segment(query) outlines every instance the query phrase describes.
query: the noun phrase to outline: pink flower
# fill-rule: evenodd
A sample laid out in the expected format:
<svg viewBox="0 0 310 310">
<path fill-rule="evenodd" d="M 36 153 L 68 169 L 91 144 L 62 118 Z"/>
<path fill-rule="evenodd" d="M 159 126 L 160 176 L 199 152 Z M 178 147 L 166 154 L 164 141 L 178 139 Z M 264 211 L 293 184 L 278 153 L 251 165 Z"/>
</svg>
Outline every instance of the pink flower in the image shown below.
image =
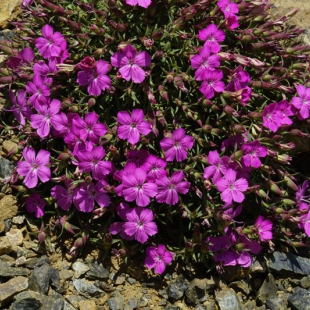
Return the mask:
<svg viewBox="0 0 310 310">
<path fill-rule="evenodd" d="M 53 198 L 57 201 L 57 204 L 62 210 L 67 211 L 71 206 L 73 202 L 73 188 L 71 188 L 71 186 L 72 180 L 67 180 L 65 183 L 66 188 L 62 187 L 64 186 L 58 185 L 54 186 L 51 190 L 51 194 Z"/>
<path fill-rule="evenodd" d="M 121 68 L 119 70 L 122 77 L 127 81 L 131 80 L 135 83 L 142 83 L 145 78 L 145 71 L 140 67 L 149 67 L 151 63 L 151 57 L 148 53 L 144 51 L 137 54 L 137 50 L 131 45 L 127 45 L 121 52 L 117 52 L 111 56 L 111 64 L 115 67 Z"/>
<path fill-rule="evenodd" d="M 163 273 L 166 267 L 166 265 L 170 264 L 173 259 L 171 252 L 170 252 L 166 250 L 164 245 L 160 244 L 159 244 L 157 248 L 152 246 L 147 248 L 146 251 L 147 257 L 146 255 L 145 261 L 145 265 L 150 269 L 154 268 L 155 272 L 159 274 Z"/>
<path fill-rule="evenodd" d="M 165 151 L 165 157 L 167 161 L 172 161 L 176 158 L 178 162 L 185 160 L 187 157 L 187 150 L 192 148 L 192 147 L 194 143 L 194 139 L 190 136 L 185 135 L 185 131 L 183 128 L 179 128 L 175 130 L 174 131 L 171 137 L 167 137 L 161 140 L 160 143 L 161 148 Z"/>
<path fill-rule="evenodd" d="M 204 96 L 208 99 L 210 99 L 214 97 L 214 92 L 223 92 L 225 89 L 225 85 L 223 81 L 222 82 L 223 74 L 221 70 L 216 70 L 212 71 L 208 70 L 204 72 L 203 77 L 203 81 L 200 88 L 199 89 Z"/>
<path fill-rule="evenodd" d="M 245 155 L 242 156 L 242 163 L 247 167 L 259 168 L 261 164 L 259 157 L 266 157 L 267 155 L 267 148 L 263 146 L 262 147 L 260 143 L 258 140 L 254 140 L 256 141 L 246 143 L 242 145 L 242 151 L 243 149 Z"/>
<path fill-rule="evenodd" d="M 98 181 L 95 186 L 93 182 L 87 183 L 85 182 L 80 184 L 78 188 L 74 190 L 73 198 L 75 207 L 82 212 L 93 212 L 95 205 L 96 201 L 101 208 L 107 207 L 110 203 L 110 199 L 103 187 L 108 184 L 104 181 Z"/>
<path fill-rule="evenodd" d="M 141 150 L 128 150 L 127 154 L 126 155 L 127 159 L 127 163 L 133 163 L 138 167 L 142 166 L 146 161 L 149 156 L 150 155 L 148 151 L 143 149 L 139 149 Z"/>
<path fill-rule="evenodd" d="M 175 205 L 179 200 L 178 194 L 185 194 L 189 191 L 190 183 L 186 181 L 183 181 L 185 176 L 184 175 L 183 171 L 177 171 L 172 174 L 170 178 L 166 176 L 161 176 L 161 178 L 157 180 L 156 179 L 156 184 L 158 187 L 158 193 L 156 196 L 156 200 L 159 202 L 164 202 L 171 205 Z"/>
<path fill-rule="evenodd" d="M 78 73 L 78 77 L 77 82 L 82 86 L 88 86 L 87 89 L 88 93 L 93 96 L 99 96 L 103 90 L 111 88 L 110 87 L 110 82 L 111 84 L 110 78 L 106 75 L 108 71 L 108 64 L 107 62 L 99 59 L 94 68 L 89 68 L 83 67 L 83 71 L 79 71 Z"/>
<path fill-rule="evenodd" d="M 272 222 L 268 220 L 261 216 L 259 216 L 256 220 L 254 225 L 256 229 L 260 239 L 260 241 L 264 242 L 272 239 L 272 226 L 273 226 Z"/>
<path fill-rule="evenodd" d="M 25 65 L 29 65 L 34 59 L 34 53 L 32 49 L 28 47 L 25 47 L 24 49 L 19 52 L 17 56 L 13 56 L 9 58 L 9 59 L 6 63 L 8 67 L 12 69 L 18 71 L 16 72 L 21 72 L 22 70 L 21 68 Z"/>
<path fill-rule="evenodd" d="M 44 214 L 44 208 L 46 204 L 45 200 L 41 198 L 41 197 L 39 194 L 35 193 L 36 194 L 32 194 L 28 199 L 27 197 L 25 201 L 26 205 L 26 209 L 28 213 L 34 213 L 35 215 L 35 217 L 39 218 L 43 216 Z"/>
<path fill-rule="evenodd" d="M 218 6 L 222 12 L 223 12 L 226 19 L 230 17 L 231 16 L 233 16 L 239 12 L 238 5 L 230 0 L 219 0 L 217 3 Z"/>
<path fill-rule="evenodd" d="M 26 123 L 25 117 L 29 118 L 32 114 L 32 112 L 30 108 L 27 104 L 26 93 L 24 90 L 19 89 L 17 92 L 16 98 L 14 94 L 11 90 L 10 93 L 10 97 L 13 103 L 12 107 L 11 107 L 10 111 L 12 111 L 16 119 L 21 125 L 25 125 Z"/>
<path fill-rule="evenodd" d="M 224 202 L 228 203 L 232 203 L 232 201 L 238 202 L 242 202 L 244 199 L 244 195 L 242 192 L 246 191 L 248 187 L 248 183 L 244 178 L 240 178 L 236 180 L 236 172 L 232 169 L 229 168 L 226 172 L 224 178 L 220 179 L 216 184 L 216 185 L 218 189 L 221 193 L 221 197 Z"/>
<path fill-rule="evenodd" d="M 192 68 L 197 69 L 195 72 L 195 78 L 197 81 L 202 80 L 204 75 L 207 70 L 212 71 L 216 70 L 214 69 L 220 66 L 220 57 L 217 55 L 211 55 L 211 51 L 209 46 L 205 45 L 200 49 L 199 54 L 195 55 L 190 59 Z"/>
<path fill-rule="evenodd" d="M 143 8 L 147 8 L 151 3 L 151 0 L 126 0 L 126 4 L 133 6 L 137 5 L 143 7 Z"/>
<path fill-rule="evenodd" d="M 228 16 L 225 21 L 226 28 L 229 30 L 233 30 L 232 31 L 239 27 L 238 16 L 231 14 L 233 15 Z"/>
<path fill-rule="evenodd" d="M 294 105 L 285 100 L 280 100 L 282 101 L 278 102 L 278 111 L 282 117 L 281 125 L 290 125 L 293 123 L 289 116 L 293 116 L 295 114 L 296 110 Z"/>
<path fill-rule="evenodd" d="M 158 189 L 156 183 L 146 183 L 146 172 L 140 168 L 137 168 L 132 174 L 122 178 L 122 183 L 123 187 L 122 190 L 122 194 L 125 200 L 130 202 L 135 200 L 137 205 L 141 207 L 147 206 L 150 202 L 150 197 L 156 196 Z"/>
<path fill-rule="evenodd" d="M 305 232 L 308 237 L 310 237 L 310 210 L 303 219 L 303 227 Z"/>
<path fill-rule="evenodd" d="M 263 125 L 273 132 L 276 132 L 281 125 L 283 120 L 282 113 L 280 113 L 279 108 L 277 103 L 272 103 L 270 104 L 264 108 L 263 113 Z"/>
<path fill-rule="evenodd" d="M 234 92 L 246 87 L 247 86 L 248 86 L 251 81 L 249 73 L 248 73 L 245 71 L 243 69 L 241 65 L 240 65 L 232 72 L 229 84 L 227 86 L 227 90 L 230 91 Z"/>
<path fill-rule="evenodd" d="M 212 181 L 214 184 L 219 180 L 220 180 L 227 170 L 227 166 L 230 160 L 228 156 L 223 156 L 225 157 L 220 158 L 219 153 L 216 151 L 210 151 L 207 158 L 208 162 L 210 166 L 206 167 L 204 171 L 204 178 L 208 179 L 212 176 Z"/>
<path fill-rule="evenodd" d="M 56 99 L 54 99 L 50 102 L 51 103 L 47 102 L 48 105 L 37 105 L 36 108 L 39 113 L 40 114 L 34 114 L 30 116 L 31 127 L 38 130 L 37 131 L 38 135 L 42 138 L 44 138 L 48 136 L 50 132 L 50 126 L 51 120 L 53 116 L 59 113 L 60 109 L 60 101 Z"/>
<path fill-rule="evenodd" d="M 117 119 L 120 124 L 117 130 L 117 133 L 119 138 L 128 140 L 128 142 L 134 145 L 138 142 L 140 138 L 140 134 L 147 135 L 152 131 L 151 126 L 148 122 L 144 120 L 144 115 L 142 109 L 134 109 L 131 114 L 131 116 L 125 111 L 120 111 L 117 115 Z"/>
<path fill-rule="evenodd" d="M 166 171 L 165 168 L 167 164 L 166 165 L 166 161 L 153 155 L 149 155 L 146 159 L 146 161 L 141 165 L 141 169 L 145 170 L 147 173 L 147 178 L 154 181 L 166 175 Z"/>
<path fill-rule="evenodd" d="M 200 40 L 205 41 L 204 45 L 207 45 L 210 49 L 210 51 L 214 53 L 218 53 L 220 51 L 221 47 L 219 43 L 219 42 L 223 42 L 225 38 L 225 35 L 223 31 L 218 29 L 216 25 L 214 24 L 210 24 L 205 28 L 199 31 L 198 36 Z"/>
<path fill-rule="evenodd" d="M 43 80 L 42 80 L 41 76 L 37 75 L 33 75 L 33 80 L 28 82 L 26 86 L 26 90 L 29 95 L 31 95 L 29 98 L 29 102 L 36 108 L 37 105 L 45 105 L 50 94 L 50 90 L 48 86 L 45 85 Z"/>
<path fill-rule="evenodd" d="M 35 157 L 35 152 L 33 148 L 29 147 L 25 147 L 23 151 L 23 156 L 25 160 L 18 162 L 17 166 L 17 170 L 18 174 L 25 177 L 24 183 L 28 188 L 32 188 L 36 187 L 38 182 L 38 178 L 44 183 L 50 180 L 51 174 L 49 166 L 48 168 L 50 157 L 50 153 L 44 150 L 40 150 Z"/>
<path fill-rule="evenodd" d="M 309 118 L 310 100 L 310 88 L 306 88 L 306 87 L 302 85 L 298 85 L 297 88 L 297 92 L 299 96 L 300 97 L 293 97 L 292 101 L 292 105 L 294 105 L 299 111 L 298 110 L 298 115 L 300 119 L 305 119 Z"/>
<path fill-rule="evenodd" d="M 45 25 L 42 29 L 42 31 L 43 37 L 40 37 L 35 40 L 35 44 L 42 56 L 44 58 L 59 57 L 62 51 L 62 49 L 61 45 L 65 42 L 64 38 L 59 31 L 54 33 L 54 32 L 53 28 L 49 25 Z"/>
</svg>

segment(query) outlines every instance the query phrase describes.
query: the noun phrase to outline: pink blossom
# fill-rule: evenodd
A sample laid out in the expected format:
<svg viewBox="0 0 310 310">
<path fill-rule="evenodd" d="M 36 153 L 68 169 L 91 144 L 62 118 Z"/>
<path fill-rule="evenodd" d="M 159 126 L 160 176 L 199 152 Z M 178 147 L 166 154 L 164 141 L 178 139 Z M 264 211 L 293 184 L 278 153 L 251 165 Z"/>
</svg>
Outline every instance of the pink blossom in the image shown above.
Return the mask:
<svg viewBox="0 0 310 310">
<path fill-rule="evenodd" d="M 93 68 L 87 68 L 84 66 L 82 71 L 78 71 L 78 77 L 77 82 L 82 86 L 87 86 L 87 90 L 90 95 L 95 96 L 99 96 L 103 90 L 109 89 L 110 87 L 110 82 L 111 84 L 110 78 L 106 75 L 108 71 L 108 63 L 103 60 L 99 60 Z"/>
<path fill-rule="evenodd" d="M 183 128 L 179 128 L 175 130 L 174 131 L 170 137 L 167 137 L 161 140 L 160 143 L 161 148 L 165 151 L 165 157 L 167 161 L 172 161 L 176 158 L 178 162 L 185 160 L 187 157 L 187 150 L 192 148 L 193 144 L 194 144 L 194 140 L 191 136 L 185 135 L 185 131 Z"/>
<path fill-rule="evenodd" d="M 242 192 L 246 191 L 248 187 L 248 183 L 245 178 L 240 178 L 236 180 L 236 172 L 232 169 L 229 168 L 226 172 L 224 178 L 220 179 L 216 184 L 216 185 L 218 189 L 221 193 L 221 197 L 224 202 L 230 203 L 233 201 L 238 202 L 242 202 L 244 199 L 244 195 Z"/>
<path fill-rule="evenodd" d="M 278 112 L 281 114 L 282 118 L 281 124 L 284 125 L 290 125 L 293 123 L 289 116 L 293 116 L 295 114 L 296 110 L 294 105 L 285 100 L 281 100 L 283 101 L 278 102 Z"/>
<path fill-rule="evenodd" d="M 60 112 L 52 117 L 51 119 L 51 123 L 53 127 L 53 135 L 57 137 L 65 137 L 70 133 L 72 125 L 73 119 L 77 118 L 80 116 L 76 113 L 68 113 Z"/>
<path fill-rule="evenodd" d="M 104 188 L 107 184 L 105 181 L 98 181 L 95 186 L 93 182 L 88 183 L 84 182 L 79 184 L 78 188 L 74 190 L 73 198 L 74 204 L 77 209 L 82 212 L 93 212 L 95 205 L 96 201 L 101 208 L 107 207 L 110 203 L 110 198 L 107 194 Z"/>
<path fill-rule="evenodd" d="M 56 71 L 57 73 L 58 69 L 56 66 L 56 60 L 52 59 L 50 59 L 48 63 L 48 65 L 43 61 L 36 62 L 33 67 L 34 74 L 40 76 L 43 82 L 47 84 L 52 84 L 53 80 L 54 79 L 50 76 L 53 75 Z"/>
<path fill-rule="evenodd" d="M 26 65 L 28 65 L 33 61 L 35 56 L 33 51 L 31 48 L 27 47 L 24 48 L 24 49 L 19 52 L 17 56 L 13 56 L 9 58 L 9 59 L 6 63 L 8 67 L 19 72 L 21 71 L 23 66 Z"/>
<path fill-rule="evenodd" d="M 144 120 L 144 115 L 142 109 L 134 109 L 131 114 L 131 116 L 125 111 L 120 111 L 117 115 L 117 119 L 120 125 L 117 130 L 118 137 L 122 139 L 128 140 L 128 142 L 134 145 L 138 142 L 140 138 L 140 134 L 147 135 L 152 131 L 151 126 L 148 122 Z"/>
<path fill-rule="evenodd" d="M 263 113 L 263 125 L 273 132 L 276 132 L 278 129 L 282 124 L 283 119 L 282 114 L 279 110 L 278 104 L 276 103 L 272 103 L 270 104 L 264 108 Z"/>
<path fill-rule="evenodd" d="M 305 232 L 308 237 L 310 237 L 310 210 L 303 219 L 303 227 Z"/>
<path fill-rule="evenodd" d="M 54 33 L 53 29 L 50 25 L 46 24 L 42 29 L 42 33 L 43 37 L 40 37 L 35 40 L 35 44 L 42 56 L 44 58 L 59 57 L 61 53 L 62 49 L 61 45 L 65 42 L 64 38 L 59 31 Z"/>
<path fill-rule="evenodd" d="M 227 170 L 227 166 L 230 160 L 228 156 L 223 156 L 221 159 L 217 151 L 210 151 L 207 158 L 208 162 L 210 166 L 206 167 L 204 171 L 204 176 L 207 180 L 211 177 L 212 177 L 212 181 L 214 184 L 219 180 L 220 180 Z"/>
<path fill-rule="evenodd" d="M 219 93 L 224 91 L 225 89 L 225 85 L 223 81 L 222 82 L 223 74 L 221 70 L 213 70 L 215 71 L 206 70 L 203 75 L 203 81 L 200 88 L 199 89 L 207 99 L 210 99 L 214 97 L 214 92 L 218 92 Z"/>
<path fill-rule="evenodd" d="M 267 155 L 267 148 L 263 146 L 262 147 L 260 143 L 258 140 L 254 140 L 256 141 L 246 143 L 242 145 L 242 150 L 244 151 L 244 155 L 242 157 L 242 163 L 247 167 L 259 168 L 261 164 L 259 157 L 266 157 Z"/>
<path fill-rule="evenodd" d="M 12 111 L 16 119 L 21 125 L 25 125 L 26 123 L 25 117 L 29 118 L 32 114 L 32 112 L 30 108 L 27 104 L 26 93 L 24 90 L 19 89 L 17 92 L 16 98 L 14 94 L 11 90 L 10 93 L 10 97 L 13 103 L 12 107 L 11 107 L 10 111 Z"/>
<path fill-rule="evenodd" d="M 306 88 L 306 87 L 302 85 L 298 85 L 297 88 L 297 92 L 299 96 L 300 97 L 293 97 L 292 101 L 292 105 L 296 107 L 299 111 L 298 112 L 298 117 L 301 119 L 305 119 L 309 118 L 310 100 L 310 88 Z"/>
<path fill-rule="evenodd" d="M 126 155 L 128 164 L 129 163 L 133 163 L 138 167 L 142 166 L 146 161 L 149 156 L 149 152 L 147 150 L 141 149 L 139 150 L 128 150 L 127 154 Z"/>
<path fill-rule="evenodd" d="M 164 202 L 171 205 L 175 205 L 179 200 L 178 194 L 185 194 L 189 191 L 190 183 L 186 181 L 184 181 L 184 176 L 185 178 L 183 171 L 177 171 L 172 174 L 170 178 L 166 176 L 161 176 L 161 178 L 157 180 L 156 179 L 156 184 L 158 187 L 158 193 L 156 196 L 156 200 L 161 203 Z"/>
<path fill-rule="evenodd" d="M 204 45 L 207 45 L 210 49 L 210 51 L 214 53 L 218 53 L 220 51 L 221 47 L 219 43 L 224 41 L 225 37 L 225 35 L 223 31 L 218 29 L 216 25 L 214 24 L 210 24 L 205 28 L 199 31 L 198 36 L 200 40 L 205 41 Z"/>
<path fill-rule="evenodd" d="M 137 205 L 141 207 L 147 206 L 150 202 L 150 197 L 155 197 L 158 192 L 158 186 L 154 183 L 148 183 L 146 179 L 147 176 L 145 171 L 140 168 L 138 168 L 130 175 L 122 178 L 123 189 L 122 190 L 122 194 L 125 200 L 130 202 L 135 200 Z"/>
<path fill-rule="evenodd" d="M 234 92 L 246 87 L 247 86 L 248 86 L 251 81 L 250 76 L 248 72 L 244 71 L 241 65 L 239 65 L 231 74 L 230 81 L 228 85 L 227 86 L 227 90 L 230 91 Z"/>
<path fill-rule="evenodd" d="M 151 3 L 151 0 L 126 0 L 126 4 L 133 6 L 137 5 L 143 7 L 143 8 L 147 8 Z"/>
<path fill-rule="evenodd" d="M 127 81 L 131 80 L 135 83 L 142 83 L 145 78 L 145 71 L 140 67 L 149 67 L 151 63 L 151 57 L 148 53 L 144 51 L 137 54 L 137 50 L 131 45 L 127 45 L 121 52 L 117 52 L 111 56 L 111 62 L 112 66 L 119 68 L 119 71 L 122 77 Z"/>
<path fill-rule="evenodd" d="M 35 152 L 33 148 L 29 147 L 25 147 L 23 151 L 23 156 L 26 161 L 19 161 L 17 165 L 17 170 L 18 174 L 25 177 L 24 182 L 23 182 L 28 188 L 32 188 L 36 187 L 38 182 L 38 178 L 44 183 L 50 180 L 51 174 L 49 166 L 50 154 L 49 152 L 41 149 L 35 157 Z"/>
<path fill-rule="evenodd" d="M 53 198 L 57 201 L 57 204 L 62 210 L 67 211 L 71 206 L 73 202 L 73 188 L 71 188 L 72 180 L 66 180 L 65 183 L 66 188 L 62 187 L 64 186 L 58 185 L 54 186 L 51 190 L 51 194 Z"/>
<path fill-rule="evenodd" d="M 50 94 L 50 90 L 48 86 L 45 85 L 43 80 L 42 80 L 41 76 L 37 75 L 33 75 L 33 80 L 28 82 L 26 86 L 26 90 L 29 95 L 30 95 L 29 100 L 29 101 L 36 109 L 36 106 L 41 105 L 45 105 L 48 98 Z"/>
<path fill-rule="evenodd" d="M 232 31 L 239 27 L 238 16 L 231 14 L 233 15 L 228 16 L 225 21 L 226 28 L 229 30 L 233 30 Z"/>
<path fill-rule="evenodd" d="M 238 5 L 230 0 L 219 0 L 217 3 L 218 6 L 222 12 L 223 12 L 226 19 L 230 17 L 231 16 L 233 16 L 239 12 Z"/>
<path fill-rule="evenodd" d="M 146 159 L 146 160 L 140 167 L 147 172 L 147 176 L 148 180 L 152 180 L 154 181 L 166 175 L 166 171 L 165 168 L 167 164 L 166 165 L 166 161 L 153 155 L 149 155 Z"/>
<path fill-rule="evenodd" d="M 216 70 L 214 69 L 220 66 L 220 57 L 217 55 L 211 55 L 211 51 L 209 46 L 205 45 L 200 49 L 199 54 L 195 55 L 190 59 L 192 68 L 197 69 L 195 72 L 195 78 L 197 81 L 202 80 L 204 75 L 207 70 L 212 71 Z"/>
<path fill-rule="evenodd" d="M 27 197 L 25 201 L 26 205 L 26 209 L 28 213 L 34 213 L 35 217 L 39 218 L 43 216 L 44 214 L 44 208 L 46 204 L 45 200 L 41 198 L 41 197 L 39 194 L 35 193 L 36 194 L 32 194 L 28 199 Z"/>
<path fill-rule="evenodd" d="M 257 231 L 259 237 L 261 242 L 267 241 L 272 239 L 272 226 L 273 226 L 272 222 L 268 220 L 261 216 L 259 216 L 256 220 L 254 225 Z"/>
<path fill-rule="evenodd" d="M 306 182 L 305 180 L 301 186 L 298 186 L 298 189 L 296 193 L 296 200 L 297 204 L 301 209 L 308 208 L 309 202 L 309 197 L 310 197 L 309 193 L 307 193 L 309 187 L 309 183 L 307 179 Z"/>
<path fill-rule="evenodd" d="M 47 102 L 47 105 L 38 105 L 37 104 L 36 109 L 39 113 L 40 114 L 34 114 L 30 116 L 31 127 L 38 130 L 37 131 L 38 135 L 42 138 L 44 138 L 48 136 L 50 132 L 50 126 L 51 120 L 53 116 L 59 113 L 60 109 L 60 101 L 56 99 L 54 99 L 50 102 L 51 103 Z"/>
<path fill-rule="evenodd" d="M 155 272 L 158 274 L 162 274 L 164 271 L 167 265 L 171 263 L 173 259 L 171 252 L 170 252 L 166 250 L 164 245 L 160 244 L 159 244 L 157 248 L 152 246 L 147 248 L 146 251 L 145 266 L 149 268 L 150 269 L 154 268 Z"/>
</svg>

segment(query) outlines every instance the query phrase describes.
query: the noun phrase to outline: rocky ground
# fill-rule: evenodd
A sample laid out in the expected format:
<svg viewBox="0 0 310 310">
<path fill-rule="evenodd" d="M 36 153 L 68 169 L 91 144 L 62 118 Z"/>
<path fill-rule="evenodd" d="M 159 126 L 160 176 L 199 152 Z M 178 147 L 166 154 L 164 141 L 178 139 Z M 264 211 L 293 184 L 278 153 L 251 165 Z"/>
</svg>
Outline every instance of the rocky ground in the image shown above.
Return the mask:
<svg viewBox="0 0 310 310">
<path fill-rule="evenodd" d="M 17 199 L 8 186 L 0 182 L 0 309 L 21 310 L 106 310 L 155 309 L 238 310 L 268 309 L 275 310 L 295 309 L 300 310 L 310 309 L 310 265 L 309 252 L 304 252 L 303 257 L 283 252 L 275 252 L 259 258 L 249 270 L 230 268 L 221 276 L 207 274 L 204 269 L 192 270 L 186 266 L 175 265 L 168 268 L 164 276 L 156 276 L 145 269 L 139 258 L 126 264 L 116 257 L 103 261 L 96 250 L 90 250 L 81 258 L 73 261 L 66 254 L 59 243 L 52 237 L 50 245 L 45 249 L 39 246 L 37 239 L 32 234 L 38 230 L 30 218 L 19 209 Z M 270 13 L 277 17 L 296 7 L 301 10 L 292 20 L 291 23 L 310 30 L 309 16 L 310 12 L 310 2 L 299 0 L 272 0 L 275 6 Z M 13 135 L 2 136 L 0 138 L 0 180 L 9 177 L 13 168 L 11 152 L 17 145 Z M 0 1 L 0 27 L 5 27 L 8 14 L 16 12 L 22 1 Z M 304 41 L 310 44 L 310 31 L 304 35 Z M 0 110 L 6 99 L 2 97 L 0 84 Z M 0 32 L 0 37 L 9 35 L 9 31 Z M 11 8 L 13 2 L 18 8 Z M 0 54 L 0 68 L 2 59 Z"/>
</svg>

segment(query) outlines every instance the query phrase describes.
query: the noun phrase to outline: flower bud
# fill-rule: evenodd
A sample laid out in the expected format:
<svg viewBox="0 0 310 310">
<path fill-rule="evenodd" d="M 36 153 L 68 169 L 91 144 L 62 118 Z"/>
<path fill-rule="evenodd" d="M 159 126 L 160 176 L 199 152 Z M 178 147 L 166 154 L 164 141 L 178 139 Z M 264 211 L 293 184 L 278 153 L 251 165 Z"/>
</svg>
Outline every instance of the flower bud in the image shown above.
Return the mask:
<svg viewBox="0 0 310 310">
<path fill-rule="evenodd" d="M 44 231 L 40 231 L 38 235 L 38 240 L 40 244 L 44 242 L 46 237 L 46 235 Z"/>
<path fill-rule="evenodd" d="M 88 103 L 89 107 L 93 107 L 96 103 L 96 99 L 94 98 L 90 98 L 88 101 Z"/>
</svg>

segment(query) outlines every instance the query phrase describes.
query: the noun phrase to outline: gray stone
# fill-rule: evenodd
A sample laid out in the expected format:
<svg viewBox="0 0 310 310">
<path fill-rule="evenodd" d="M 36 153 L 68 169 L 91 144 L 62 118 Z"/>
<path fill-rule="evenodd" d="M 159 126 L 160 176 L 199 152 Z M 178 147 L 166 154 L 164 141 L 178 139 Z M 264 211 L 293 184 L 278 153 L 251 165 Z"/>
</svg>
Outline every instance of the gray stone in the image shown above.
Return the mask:
<svg viewBox="0 0 310 310">
<path fill-rule="evenodd" d="M 107 305 L 108 305 L 110 310 L 123 310 L 124 308 L 124 300 L 122 296 L 121 296 L 119 292 L 116 291 L 110 295 L 113 296 L 107 300 Z"/>
<path fill-rule="evenodd" d="M 136 283 L 136 279 L 129 277 L 127 280 L 127 282 L 131 284 L 131 285 Z"/>
<path fill-rule="evenodd" d="M 233 289 L 229 288 L 226 288 L 220 291 L 215 291 L 215 297 L 218 304 L 220 310 L 233 310 L 231 309 L 238 310 L 244 310 L 244 308 L 242 304 L 240 302 L 237 295 Z"/>
<path fill-rule="evenodd" d="M 300 275 L 304 276 L 306 275 L 310 275 L 310 259 L 304 258 L 305 257 L 300 257 L 290 253 L 284 253 L 276 251 L 267 259 L 267 266 L 269 271 L 273 273 L 284 275 Z"/>
<path fill-rule="evenodd" d="M 93 279 L 108 279 L 109 277 L 109 271 L 105 268 L 95 263 L 88 264 L 90 269 L 86 274 L 86 278 Z"/>
<path fill-rule="evenodd" d="M 12 174 L 15 165 L 13 163 L 7 159 L 0 156 L 0 178 L 4 179 L 9 178 Z"/>
<path fill-rule="evenodd" d="M 118 276 L 115 281 L 116 286 L 117 285 L 121 285 L 124 284 L 126 280 L 125 276 Z"/>
<path fill-rule="evenodd" d="M 2 236 L 4 237 L 0 237 L 0 255 L 7 254 L 11 253 L 13 249 L 12 245 L 9 240 L 6 236 Z"/>
<path fill-rule="evenodd" d="M 146 307 L 148 304 L 148 299 L 143 296 L 141 296 L 138 302 L 138 307 Z"/>
<path fill-rule="evenodd" d="M 268 298 L 266 301 L 266 306 L 271 310 L 284 310 L 288 309 L 287 298 L 288 300 L 288 295 L 282 294 L 282 296 L 280 297 L 276 297 Z"/>
<path fill-rule="evenodd" d="M 12 297 L 18 293 L 27 289 L 28 287 L 28 279 L 24 277 L 18 276 L 14 278 L 13 278 L 8 281 L 4 283 L 0 284 L 0 305 L 1 307 L 8 303 L 12 298 Z"/>
<path fill-rule="evenodd" d="M 105 293 L 91 282 L 89 282 L 83 279 L 73 279 L 73 284 L 76 290 L 81 293 L 91 296 L 96 296 L 104 294 Z"/>
<path fill-rule="evenodd" d="M 28 276 L 30 272 L 28 269 L 19 267 L 9 267 L 7 263 L 5 262 L 0 261 L 0 277 L 8 278 L 12 278 L 16 276 Z"/>
<path fill-rule="evenodd" d="M 289 305 L 295 310 L 310 310 L 310 293 L 308 290 L 298 287 L 296 287 L 291 295 L 289 296 L 288 301 Z"/>
<path fill-rule="evenodd" d="M 10 310 L 26 310 L 24 309 L 31 310 L 44 310 L 43 305 L 39 300 L 32 298 L 27 298 L 29 299 L 24 299 L 16 301 L 12 304 Z"/>
<path fill-rule="evenodd" d="M 19 229 L 11 229 L 10 231 L 6 232 L 5 236 L 6 235 L 10 242 L 13 246 L 21 246 L 23 243 L 23 235 L 21 230 Z"/>
<path fill-rule="evenodd" d="M 39 267 L 36 267 L 33 272 L 29 278 L 29 287 L 31 290 L 45 294 L 47 293 L 50 284 L 54 287 L 58 288 L 60 283 L 60 279 L 58 271 L 46 263 Z"/>
<path fill-rule="evenodd" d="M 260 300 L 263 304 L 266 300 L 267 299 L 272 297 L 276 297 L 277 293 L 277 286 L 274 278 L 272 274 L 268 274 L 267 278 L 265 280 L 259 290 L 257 296 L 258 300 Z"/>
<path fill-rule="evenodd" d="M 188 281 L 181 275 L 175 280 L 171 281 L 166 290 L 169 299 L 170 299 L 175 301 L 181 299 L 183 296 L 185 291 L 188 287 Z"/>
<path fill-rule="evenodd" d="M 128 301 L 128 305 L 133 309 L 136 309 L 138 307 L 138 303 L 136 299 L 132 298 L 131 297 Z"/>
<path fill-rule="evenodd" d="M 80 276 L 84 274 L 91 269 L 85 264 L 80 262 L 74 262 L 72 266 L 72 269 L 75 271 L 74 276 L 75 278 L 79 278 Z"/>
<path fill-rule="evenodd" d="M 186 302 L 190 305 L 196 306 L 199 302 L 201 302 L 205 301 L 207 296 L 206 293 L 207 289 L 210 289 L 210 284 L 211 284 L 209 279 L 201 279 L 195 278 L 197 279 L 192 280 L 189 285 L 185 293 L 186 297 Z M 215 286 L 215 284 L 213 281 L 213 286 Z"/>
<path fill-rule="evenodd" d="M 249 283 L 243 280 L 239 280 L 241 281 L 237 281 L 230 283 L 229 287 L 233 289 L 237 292 L 242 292 L 243 294 L 248 296 L 250 293 L 250 287 Z"/>
</svg>

